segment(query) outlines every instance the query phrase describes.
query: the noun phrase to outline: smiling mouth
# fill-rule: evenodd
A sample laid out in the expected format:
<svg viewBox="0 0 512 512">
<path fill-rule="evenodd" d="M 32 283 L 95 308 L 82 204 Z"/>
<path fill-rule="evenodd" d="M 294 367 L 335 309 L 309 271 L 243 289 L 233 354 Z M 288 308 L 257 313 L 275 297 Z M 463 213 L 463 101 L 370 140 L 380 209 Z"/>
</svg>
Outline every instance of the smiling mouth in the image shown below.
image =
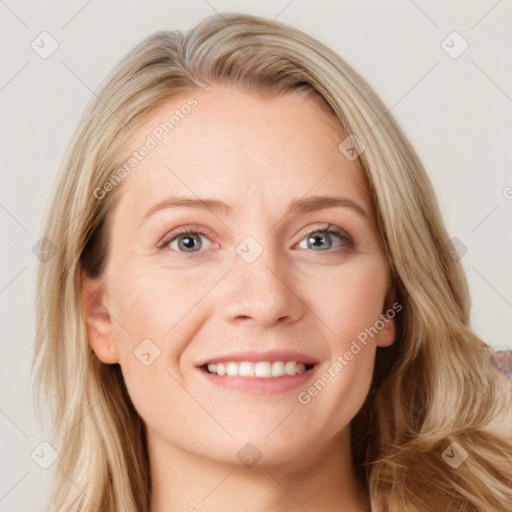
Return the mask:
<svg viewBox="0 0 512 512">
<path fill-rule="evenodd" d="M 241 377 L 252 378 L 256 377 L 263 378 L 273 378 L 287 376 L 293 376 L 301 374 L 310 370 L 316 365 L 312 364 L 305 364 L 294 361 L 259 361 L 255 362 L 249 361 L 243 361 L 239 362 L 227 361 L 228 362 L 210 363 L 202 365 L 201 369 L 211 374 L 224 377 Z"/>
</svg>

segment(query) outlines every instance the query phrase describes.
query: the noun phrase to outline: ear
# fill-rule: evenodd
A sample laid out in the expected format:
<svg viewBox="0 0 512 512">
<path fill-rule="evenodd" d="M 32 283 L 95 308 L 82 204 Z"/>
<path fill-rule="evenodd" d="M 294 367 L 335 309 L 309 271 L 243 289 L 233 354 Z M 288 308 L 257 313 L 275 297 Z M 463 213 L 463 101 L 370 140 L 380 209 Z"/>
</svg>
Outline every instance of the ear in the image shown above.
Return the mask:
<svg viewBox="0 0 512 512">
<path fill-rule="evenodd" d="M 119 356 L 116 344 L 112 337 L 112 321 L 109 313 L 107 309 L 104 305 L 105 294 L 103 281 L 97 278 L 92 278 L 86 275 L 82 271 L 81 280 L 81 289 L 82 309 L 87 326 L 89 342 L 92 349 L 100 361 L 110 364 L 119 363 Z"/>
<path fill-rule="evenodd" d="M 387 293 L 384 302 L 383 312 L 382 313 L 380 319 L 383 325 L 379 332 L 378 336 L 376 338 L 376 345 L 380 347 L 388 347 L 395 341 L 396 333 L 396 322 L 395 317 L 402 309 L 402 305 L 396 302 L 396 296 L 393 289 L 391 287 Z"/>
</svg>

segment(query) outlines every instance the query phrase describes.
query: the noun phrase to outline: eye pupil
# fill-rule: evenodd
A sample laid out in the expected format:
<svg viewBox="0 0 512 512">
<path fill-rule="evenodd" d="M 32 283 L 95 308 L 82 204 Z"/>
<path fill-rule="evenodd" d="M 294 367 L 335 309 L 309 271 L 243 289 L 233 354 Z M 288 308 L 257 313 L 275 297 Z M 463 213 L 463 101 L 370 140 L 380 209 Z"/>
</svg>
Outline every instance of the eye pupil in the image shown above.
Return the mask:
<svg viewBox="0 0 512 512">
<path fill-rule="evenodd" d="M 328 247 L 319 247 L 323 250 L 331 248 L 332 244 L 332 241 L 323 234 L 320 235 L 316 234 L 311 234 L 308 238 L 308 247 L 314 247 L 318 248 L 319 246 L 315 244 L 318 239 L 322 239 L 321 240 L 320 244 L 325 243 L 326 238 L 328 241 Z M 322 231 L 318 231 L 314 233 L 322 233 Z"/>
<path fill-rule="evenodd" d="M 179 241 L 178 245 L 186 250 L 194 249 L 194 242 L 199 242 L 199 248 L 201 244 L 200 242 L 200 238 L 196 235 L 187 234 L 179 239 Z"/>
</svg>

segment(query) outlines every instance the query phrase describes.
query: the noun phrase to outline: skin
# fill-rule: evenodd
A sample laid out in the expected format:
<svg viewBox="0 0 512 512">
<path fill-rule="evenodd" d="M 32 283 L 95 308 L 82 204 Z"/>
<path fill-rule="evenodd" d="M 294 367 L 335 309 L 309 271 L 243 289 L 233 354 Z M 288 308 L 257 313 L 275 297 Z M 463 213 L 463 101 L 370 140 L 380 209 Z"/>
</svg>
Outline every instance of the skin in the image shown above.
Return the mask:
<svg viewBox="0 0 512 512">
<path fill-rule="evenodd" d="M 370 387 L 376 347 L 390 345 L 395 340 L 395 321 L 390 320 L 306 406 L 298 402 L 297 394 L 309 388 L 351 344 L 364 329 L 372 326 L 393 302 L 388 265 L 378 240 L 371 203 L 358 159 L 350 162 L 337 148 L 344 137 L 321 102 L 313 96 L 304 97 L 295 92 L 271 100 L 233 87 L 217 85 L 172 99 L 148 116 L 133 137 L 133 148 L 139 148 L 153 129 L 193 94 L 199 104 L 138 165 L 123 182 L 119 202 L 111 213 L 109 262 L 101 279 L 83 278 L 83 299 L 91 347 L 102 362 L 121 365 L 130 397 L 146 425 L 152 482 L 151 512 L 187 511 L 325 511 L 366 512 L 370 504 L 355 478 L 350 453 L 350 422 L 362 405 Z M 221 354 L 244 350 L 268 350 L 276 348 L 300 349 L 320 361 L 306 385 L 277 395 L 263 395 L 227 389 L 207 382 L 195 365 Z M 287 214 L 287 205 L 294 200 L 315 195 L 344 197 L 358 204 L 368 213 L 365 217 L 349 207 L 334 207 L 298 214 Z M 180 208 L 160 210 L 142 221 L 151 206 L 171 196 L 214 198 L 231 205 L 232 212 Z M 158 247 L 164 236 L 181 226 L 202 227 L 206 232 L 187 254 L 177 238 L 167 247 Z M 134 349 L 147 338 L 160 349 L 160 355 L 147 367 L 134 356 Z M 234 250 L 249 235 L 264 249 L 250 265 Z M 250 441 L 263 455 L 253 467 L 244 466 L 236 453 Z M 321 232 L 329 223 L 346 231 L 355 243 L 332 236 L 322 243 Z M 322 250 L 306 243 L 311 232 L 321 237 L 318 244 Z"/>
</svg>

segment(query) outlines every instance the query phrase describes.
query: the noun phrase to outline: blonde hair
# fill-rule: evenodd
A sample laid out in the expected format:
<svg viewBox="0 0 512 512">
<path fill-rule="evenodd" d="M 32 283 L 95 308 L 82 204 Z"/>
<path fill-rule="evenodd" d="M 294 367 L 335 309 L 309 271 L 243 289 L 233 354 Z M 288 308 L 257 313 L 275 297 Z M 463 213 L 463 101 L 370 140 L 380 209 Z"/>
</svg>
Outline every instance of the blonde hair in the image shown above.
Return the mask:
<svg viewBox="0 0 512 512">
<path fill-rule="evenodd" d="M 248 15 L 230 13 L 209 17 L 187 32 L 157 32 L 137 45 L 114 69 L 88 105 L 68 149 L 46 218 L 45 235 L 58 251 L 38 268 L 36 296 L 36 335 L 33 365 L 36 408 L 41 419 L 42 396 L 46 397 L 53 424 L 52 443 L 59 453 L 47 510 L 74 511 L 136 512 L 148 510 L 151 488 L 144 424 L 131 403 L 119 365 L 102 364 L 91 350 L 81 304 L 80 272 L 99 277 L 108 257 L 107 224 L 122 185 L 97 200 L 95 194 L 124 162 L 132 134 L 149 113 L 177 94 L 193 92 L 210 84 L 224 83 L 274 97 L 293 91 L 313 91 L 327 106 L 345 135 L 353 134 L 366 146 L 359 159 L 368 183 L 383 248 L 388 256 L 397 298 L 403 308 L 394 345 L 378 349 L 372 385 L 364 405 L 351 424 L 353 460 L 375 512 L 512 511 L 512 438 L 505 430 L 511 419 L 511 382 L 490 369 L 491 347 L 479 339 L 469 327 L 470 305 L 467 282 L 460 263 L 451 253 L 452 248 L 430 183 L 420 161 L 387 109 L 367 84 L 340 56 L 312 37 L 288 25 Z M 468 456 L 456 469 L 447 463 L 443 453 L 447 448 L 461 453 L 460 446 Z"/>
</svg>

